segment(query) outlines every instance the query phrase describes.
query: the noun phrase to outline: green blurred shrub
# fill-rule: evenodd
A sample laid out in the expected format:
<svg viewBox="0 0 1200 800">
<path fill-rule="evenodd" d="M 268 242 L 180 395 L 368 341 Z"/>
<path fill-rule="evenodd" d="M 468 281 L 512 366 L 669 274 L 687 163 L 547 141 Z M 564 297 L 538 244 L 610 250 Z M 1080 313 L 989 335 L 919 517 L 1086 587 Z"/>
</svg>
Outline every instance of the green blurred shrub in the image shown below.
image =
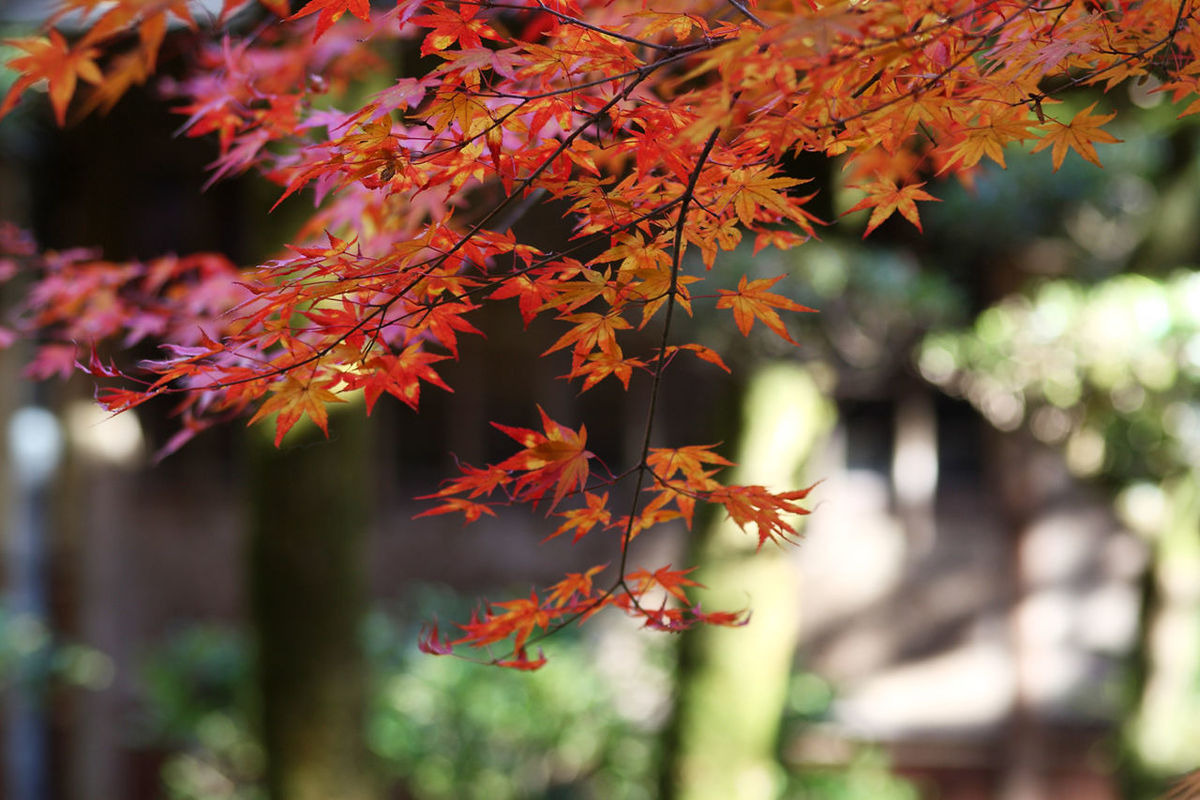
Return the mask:
<svg viewBox="0 0 1200 800">
<path fill-rule="evenodd" d="M 887 756 L 878 747 L 846 741 L 838 736 L 834 748 L 838 756 L 825 764 L 793 763 L 789 771 L 783 797 L 787 800 L 920 800 L 921 794 L 916 785 L 892 773 Z M 788 760 L 788 751 L 792 743 L 818 730 L 829 721 L 836 696 L 836 688 L 815 672 L 796 672 L 791 679 L 784 713 L 783 736 L 784 758 Z"/>
<path fill-rule="evenodd" d="M 918 800 L 921 796 L 915 785 L 893 774 L 885 755 L 876 748 L 864 747 L 858 751 L 849 763 L 832 767 L 808 768 L 792 775 L 786 796 L 790 800 Z"/>
<path fill-rule="evenodd" d="M 0 689 L 15 688 L 22 691 L 43 692 L 53 680 L 79 688 L 97 690 L 105 688 L 112 682 L 114 668 L 111 659 L 94 648 L 57 639 L 41 620 L 29 614 L 15 613 L 0 604 Z"/>
<path fill-rule="evenodd" d="M 258 785 L 263 769 L 262 750 L 251 731 L 252 693 L 250 652 L 242 636 L 230 629 L 199 625 L 179 633 L 149 659 L 143 671 L 145 703 L 142 733 L 143 743 L 169 751 L 161 773 L 166 795 L 173 800 L 257 800 L 266 796 Z"/>
<path fill-rule="evenodd" d="M 367 627 L 368 649 L 377 668 L 376 690 L 368 721 L 368 742 L 393 777 L 404 780 L 413 796 L 422 800 L 505 800 L 509 798 L 650 798 L 657 760 L 656 721 L 625 707 L 613 675 L 607 674 L 594 646 L 564 630 L 554 641 L 554 659 L 535 674 L 493 669 L 457 659 L 424 657 L 412 647 L 413 636 L 404 636 L 382 616 L 373 616 Z"/>
<path fill-rule="evenodd" d="M 553 640 L 554 658 L 536 673 L 519 673 L 417 652 L 415 628 L 377 612 L 368 619 L 362 634 L 373 672 L 373 688 L 364 735 L 390 785 L 400 787 L 400 797 L 422 800 L 649 800 L 656 796 L 661 743 L 659 733 L 667 708 L 667 650 L 662 639 L 609 631 L 601 645 L 566 629 Z M 252 654 L 244 636 L 229 628 L 199 626 L 180 632 L 148 660 L 144 673 L 143 745 L 168 751 L 161 774 L 169 800 L 262 800 L 263 753 L 253 732 Z M 914 786 L 892 775 L 880 751 L 861 746 L 844 765 L 801 768 L 790 773 L 784 798 L 795 800 L 917 800 Z M 801 672 L 791 680 L 785 739 L 827 718 L 834 690 L 818 676 Z M 414 606 L 453 609 L 456 599 L 445 595 L 413 602 Z"/>
<path fill-rule="evenodd" d="M 1161 480 L 1193 468 L 1200 453 L 1200 407 L 1195 400 L 1200 384 L 1200 272 L 1180 271 L 1162 281 L 1138 275 L 1122 275 L 1090 287 L 1066 280 L 1046 282 L 1030 295 L 1014 295 L 981 313 L 970 330 L 941 333 L 927 337 L 917 352 L 921 372 L 929 381 L 968 399 L 999 429 L 1012 431 L 1027 421 L 1033 434 L 1046 443 L 1064 445 L 1070 467 L 1081 476 L 1103 475 L 1114 481 Z"/>
<path fill-rule="evenodd" d="M 656 720 L 633 709 L 592 645 L 567 630 L 554 640 L 555 659 L 533 675 L 489 668 L 452 658 L 437 658 L 417 652 L 415 631 L 377 612 L 363 628 L 374 682 L 365 734 L 389 782 L 403 786 L 404 796 L 420 800 L 532 800 L 647 800 L 653 796 L 657 753 Z M 264 758 L 251 726 L 253 702 L 250 650 L 243 636 L 231 630 L 202 627 L 182 632 L 151 658 L 145 672 L 146 713 L 144 729 L 146 742 L 170 751 L 161 774 L 171 800 L 256 800 L 264 796 L 259 785 Z"/>
</svg>

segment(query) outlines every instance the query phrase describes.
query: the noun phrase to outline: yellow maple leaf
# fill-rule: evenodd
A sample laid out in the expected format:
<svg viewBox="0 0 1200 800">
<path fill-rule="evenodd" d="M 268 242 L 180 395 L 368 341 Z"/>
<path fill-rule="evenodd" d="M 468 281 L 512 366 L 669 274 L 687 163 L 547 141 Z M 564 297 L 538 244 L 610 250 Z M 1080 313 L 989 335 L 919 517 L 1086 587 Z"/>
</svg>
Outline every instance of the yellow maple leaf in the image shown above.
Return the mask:
<svg viewBox="0 0 1200 800">
<path fill-rule="evenodd" d="M 971 128 L 967 131 L 964 139 L 953 147 L 950 158 L 938 173 L 944 172 L 961 161 L 960 169 L 967 169 L 976 165 L 985 155 L 1002 168 L 1006 167 L 1003 151 L 1004 145 L 1016 141 L 1024 141 L 1027 137 L 1027 123 L 1017 120 L 993 119 L 980 126 Z"/>
<path fill-rule="evenodd" d="M 921 232 L 922 228 L 915 201 L 937 201 L 939 200 L 921 189 L 925 182 L 899 186 L 892 180 L 883 180 L 859 187 L 868 195 L 844 214 L 848 214 L 868 208 L 873 208 L 867 227 L 863 234 L 864 238 L 895 212 L 898 211 Z"/>
<path fill-rule="evenodd" d="M 249 421 L 248 426 L 272 413 L 277 412 L 275 446 L 279 446 L 284 436 L 303 415 L 307 414 L 326 436 L 328 436 L 326 403 L 346 402 L 328 389 L 335 381 L 330 379 L 318 385 L 314 380 L 302 381 L 291 375 L 287 375 L 270 387 L 273 395 L 265 401 Z"/>
<path fill-rule="evenodd" d="M 1035 153 L 1052 146 L 1052 157 L 1054 172 L 1059 169 L 1069 149 L 1073 149 L 1086 160 L 1098 166 L 1102 166 L 1093 144 L 1094 142 L 1115 143 L 1122 141 L 1100 128 L 1115 117 L 1116 113 L 1100 116 L 1090 114 L 1098 103 L 1094 103 L 1075 115 L 1070 123 L 1064 124 L 1051 119 L 1054 125 L 1033 148 L 1031 152 Z"/>
</svg>

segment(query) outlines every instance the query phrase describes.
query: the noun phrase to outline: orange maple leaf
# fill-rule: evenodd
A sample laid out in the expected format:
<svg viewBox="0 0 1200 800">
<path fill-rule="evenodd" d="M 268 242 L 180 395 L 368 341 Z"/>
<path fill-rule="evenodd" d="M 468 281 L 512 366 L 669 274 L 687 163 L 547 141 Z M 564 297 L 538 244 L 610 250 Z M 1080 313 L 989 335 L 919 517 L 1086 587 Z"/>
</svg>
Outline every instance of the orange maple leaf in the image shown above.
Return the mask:
<svg viewBox="0 0 1200 800">
<path fill-rule="evenodd" d="M 796 213 L 789 200 L 780 190 L 786 189 L 805 182 L 800 179 L 779 176 L 772 177 L 771 170 L 763 168 L 739 169 L 730 172 L 726 185 L 726 192 L 716 204 L 716 213 L 721 213 L 729 202 L 733 203 L 735 212 L 740 222 L 746 226 L 752 225 L 757 218 L 759 209 L 765 209 L 784 217 L 794 217 Z"/>
<path fill-rule="evenodd" d="M 598 525 L 603 526 L 609 525 L 611 521 L 611 512 L 607 509 L 608 493 L 597 495 L 587 491 L 585 497 L 587 505 L 583 508 L 560 513 L 566 519 L 555 531 L 546 537 L 543 541 L 547 541 L 558 536 L 567 531 L 574 529 L 575 534 L 571 542 L 576 542 Z"/>
<path fill-rule="evenodd" d="M 482 46 L 481 37 L 496 40 L 503 40 L 483 19 L 476 19 L 477 7 L 469 4 L 462 4 L 457 10 L 453 10 L 440 3 L 429 3 L 426 7 L 429 13 L 411 18 L 413 23 L 433 28 L 423 41 L 421 51 L 422 56 L 442 51 L 457 43 L 464 49 L 478 48 Z"/>
<path fill-rule="evenodd" d="M 476 620 L 461 626 L 466 634 L 449 644 L 453 645 L 465 643 L 475 647 L 481 647 L 514 636 L 514 651 L 518 653 L 522 650 L 528 638 L 536 628 L 546 629 L 551 622 L 551 612 L 541 605 L 535 592 L 531 592 L 529 598 L 515 600 L 493 604 L 493 608 L 502 609 L 502 613 L 497 614 L 489 610 L 482 621 Z"/>
<path fill-rule="evenodd" d="M 961 162 L 960 169 L 966 169 L 974 166 L 986 155 L 1002 168 L 1006 168 L 1003 147 L 1010 142 L 1023 141 L 1028 137 L 1026 123 L 1019 120 L 993 119 L 984 124 L 968 129 L 964 139 L 951 150 L 951 156 L 939 172 L 939 174 L 948 170 L 957 163 Z"/>
<path fill-rule="evenodd" d="M 495 512 L 487 505 L 462 498 L 454 497 L 448 497 L 439 505 L 414 515 L 414 519 L 423 517 L 460 512 L 464 514 L 464 520 L 468 523 L 477 521 L 483 515 L 496 516 Z"/>
<path fill-rule="evenodd" d="M 488 298 L 495 300 L 517 297 L 518 306 L 523 322 L 526 326 L 536 317 L 539 312 L 550 305 L 549 301 L 556 296 L 556 287 L 548 285 L 544 282 L 535 281 L 526 275 L 520 274 L 506 280 L 495 289 Z"/>
<path fill-rule="evenodd" d="M 617 378 L 627 390 L 634 367 L 644 367 L 645 363 L 639 359 L 615 357 L 603 352 L 593 352 L 584 360 L 574 365 L 571 371 L 563 377 L 569 378 L 584 377 L 584 383 L 580 392 L 588 390 L 605 378 L 611 375 Z"/>
<path fill-rule="evenodd" d="M 755 524 L 759 541 L 759 548 L 768 541 L 787 541 L 796 536 L 796 530 L 784 515 L 807 515 L 809 511 L 797 503 L 810 493 L 812 487 L 795 491 L 774 493 L 759 485 L 732 485 L 718 488 L 710 494 L 711 502 L 723 504 L 731 519 L 744 531 L 749 523 Z"/>
<path fill-rule="evenodd" d="M 542 650 L 539 648 L 537 659 L 530 659 L 524 647 L 517 649 L 513 658 L 507 659 L 499 659 L 492 662 L 495 666 L 526 671 L 534 671 L 544 666 L 547 660 Z"/>
<path fill-rule="evenodd" d="M 470 499 L 482 496 L 489 496 L 498 488 L 510 482 L 508 471 L 495 464 L 484 468 L 477 468 L 465 463 L 460 463 L 459 468 L 464 476 L 450 481 L 435 494 L 419 496 L 416 499 L 427 499 L 437 497 L 445 497 L 465 492 Z"/>
<path fill-rule="evenodd" d="M 578 364 L 595 349 L 616 359 L 622 358 L 621 350 L 616 341 L 616 331 L 630 328 L 631 324 L 618 313 L 603 314 L 592 312 L 563 315 L 561 319 L 575 324 L 541 355 L 546 355 L 573 344 L 573 363 Z"/>
<path fill-rule="evenodd" d="M 694 353 L 698 358 L 716 366 L 727 373 L 731 373 L 731 370 L 718 353 L 710 348 L 693 343 L 676 346 L 668 346 L 665 350 L 665 358 L 669 360 L 673 359 L 678 352 L 685 351 Z"/>
<path fill-rule="evenodd" d="M 719 485 L 712 477 L 723 466 L 733 466 L 732 462 L 715 453 L 707 446 L 688 446 L 674 449 L 652 448 L 646 462 L 661 485 L 661 493 L 654 503 L 664 504 L 673 501 L 689 529 L 692 525 L 696 500 Z M 676 472 L 683 479 L 683 485 L 677 484 Z M 705 464 L 712 465 L 717 469 L 706 469 Z"/>
<path fill-rule="evenodd" d="M 796 344 L 789 334 L 783 322 L 774 309 L 778 308 L 784 310 L 798 312 L 812 312 L 816 310 L 801 305 L 781 295 L 766 291 L 785 276 L 750 281 L 743 275 L 739 281 L 737 291 L 719 290 L 721 295 L 716 304 L 717 309 L 732 308 L 734 315 L 735 323 L 744 336 L 749 334 L 756 318 L 778 335 L 787 341 Z"/>
<path fill-rule="evenodd" d="M 708 479 L 712 473 L 704 468 L 705 463 L 721 467 L 735 465 L 731 461 L 712 451 L 711 446 L 699 445 L 692 445 L 679 448 L 651 448 L 646 462 L 657 477 L 663 480 L 670 480 L 679 472 L 688 488 L 707 488 L 712 484 Z"/>
<path fill-rule="evenodd" d="M 142 54 L 136 50 L 119 55 L 113 59 L 103 80 L 87 97 L 81 111 L 85 115 L 98 108 L 104 113 L 108 113 L 122 96 L 133 86 L 144 84 L 150 74 Z"/>
<path fill-rule="evenodd" d="M 652 573 L 644 569 L 639 569 L 626 575 L 626 582 L 634 584 L 634 593 L 640 596 L 656 585 L 670 595 L 686 605 L 690 603 L 685 591 L 685 587 L 696 587 L 703 588 L 703 585 L 689 579 L 687 575 L 696 568 L 672 571 L 669 565 L 657 569 Z"/>
<path fill-rule="evenodd" d="M 863 239 L 897 210 L 920 231 L 923 231 L 915 201 L 937 201 L 939 200 L 921 189 L 925 182 L 899 186 L 893 181 L 885 180 L 862 186 L 850 187 L 863 189 L 868 195 L 844 214 L 848 214 L 868 208 L 873 208 L 867 227 L 863 234 Z"/>
<path fill-rule="evenodd" d="M 695 622 L 726 627 L 741 627 L 747 625 L 750 619 L 750 613 L 745 609 L 733 612 L 724 611 L 712 612 L 704 612 L 697 606 L 690 609 Z"/>
<path fill-rule="evenodd" d="M 318 383 L 312 379 L 302 381 L 290 374 L 286 374 L 271 387 L 272 396 L 265 401 L 249 421 L 248 426 L 272 413 L 278 412 L 274 443 L 277 448 L 285 435 L 304 414 L 308 415 L 327 437 L 328 435 L 326 403 L 346 401 L 327 388 L 337 381 L 331 379 Z"/>
<path fill-rule="evenodd" d="M 691 512 L 686 507 L 690 499 L 669 488 L 662 491 L 641 509 L 635 517 L 624 516 L 616 521 L 615 526 L 627 532 L 621 541 L 623 548 L 645 531 L 660 524 L 682 518 L 690 528 L 691 520 L 687 515 Z M 677 500 L 677 506 L 686 510 L 672 509 L 665 507 L 673 500 Z M 683 498 L 683 502 L 679 502 L 679 498 Z"/>
<path fill-rule="evenodd" d="M 558 607 L 570 606 L 571 601 L 587 598 L 592 594 L 594 576 L 606 568 L 607 563 L 590 568 L 585 573 L 569 573 L 560 581 L 549 588 L 546 599 L 551 604 Z"/>
<path fill-rule="evenodd" d="M 52 28 L 48 37 L 31 37 L 4 41 L 4 44 L 23 50 L 28 55 L 12 58 L 5 65 L 19 74 L 0 105 L 0 118 L 6 115 L 16 104 L 24 90 L 42 80 L 48 81 L 49 95 L 57 123 L 61 126 L 65 124 L 66 109 L 74 93 L 79 78 L 96 85 L 104 79 L 94 59 L 100 53 L 96 48 L 85 46 L 72 48 L 59 31 Z"/>
<path fill-rule="evenodd" d="M 1073 149 L 1086 160 L 1098 166 L 1102 166 L 1094 146 L 1093 142 L 1114 143 L 1122 141 L 1100 128 L 1115 117 L 1116 113 L 1100 116 L 1091 114 L 1098 103 L 1094 103 L 1076 114 L 1069 123 L 1065 124 L 1052 120 L 1056 125 L 1041 138 L 1031 151 L 1035 153 L 1052 146 L 1052 157 L 1054 172 L 1059 169 L 1068 151 Z"/>
<path fill-rule="evenodd" d="M 382 354 L 369 358 L 365 365 L 367 372 L 364 378 L 351 378 L 350 388 L 363 387 L 367 413 L 371 413 L 376 402 L 383 392 L 387 392 L 398 398 L 416 411 L 418 407 L 420 387 L 419 381 L 423 380 L 448 392 L 453 391 L 429 365 L 434 362 L 444 360 L 447 356 L 422 351 L 419 342 L 408 345 L 400 354 Z"/>
</svg>

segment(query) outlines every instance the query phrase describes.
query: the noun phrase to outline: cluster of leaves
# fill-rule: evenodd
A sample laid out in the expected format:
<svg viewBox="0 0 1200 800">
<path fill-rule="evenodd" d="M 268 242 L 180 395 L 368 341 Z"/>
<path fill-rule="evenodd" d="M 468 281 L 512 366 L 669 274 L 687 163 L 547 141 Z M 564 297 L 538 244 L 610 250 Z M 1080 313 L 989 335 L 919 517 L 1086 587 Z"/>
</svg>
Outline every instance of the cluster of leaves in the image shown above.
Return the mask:
<svg viewBox="0 0 1200 800">
<path fill-rule="evenodd" d="M 318 205 L 285 255 L 241 272 L 211 256 L 117 266 L 77 255 L 49 254 L 47 281 L 33 290 L 28 317 L 49 341 L 34 358 L 34 373 L 59 372 L 70 361 L 97 375 L 129 379 L 100 397 L 115 412 L 167 393 L 179 396 L 183 430 L 172 446 L 215 421 L 250 410 L 253 422 L 274 413 L 277 443 L 303 415 L 326 428 L 326 405 L 361 389 L 369 408 L 386 392 L 416 408 L 422 381 L 447 390 L 435 364 L 458 353 L 458 335 L 480 334 L 471 317 L 484 302 L 515 300 L 526 323 L 548 313 L 566 327 L 549 352 L 570 353 L 569 377 L 586 390 L 611 377 L 627 387 L 636 374 L 649 382 L 646 430 L 639 458 L 622 470 L 593 470 L 585 433 L 542 415 L 542 431 L 502 426 L 522 449 L 494 465 L 470 466 L 436 493 L 432 513 L 462 512 L 469 522 L 503 505 L 528 504 L 565 517 L 554 535 L 613 528 L 621 539 L 618 565 L 591 567 L 530 598 L 485 607 L 454 639 L 430 630 L 423 644 L 431 652 L 506 644 L 495 664 L 537 667 L 525 647 L 541 634 L 614 605 L 657 629 L 679 630 L 698 622 L 738 624 L 743 615 L 703 612 L 689 600 L 687 570 L 627 570 L 628 546 L 643 530 L 675 519 L 690 522 L 696 501 L 717 504 L 763 542 L 789 539 L 805 492 L 721 484 L 716 475 L 728 462 L 708 446 L 655 447 L 652 427 L 660 383 L 677 357 L 697 357 L 727 369 L 711 349 L 671 340 L 671 316 L 708 299 L 748 335 L 756 322 L 791 342 L 784 313 L 809 310 L 772 290 L 774 279 L 747 280 L 699 295 L 705 272 L 684 269 L 684 250 L 694 247 L 704 268 L 752 234 L 755 247 L 793 248 L 816 235 L 818 221 L 785 164 L 798 152 L 846 157 L 845 182 L 862 190 L 867 234 L 897 212 L 919 229 L 925 179 L 940 172 L 968 176 L 985 156 L 1003 165 L 1003 146 L 1029 140 L 1051 151 L 1056 170 L 1070 150 L 1098 164 L 1094 143 L 1116 140 L 1101 127 L 1113 117 L 1090 106 L 1067 120 L 1054 116 L 1055 95 L 1083 85 L 1106 91 L 1126 81 L 1155 79 L 1178 100 L 1197 93 L 1200 29 L 1189 0 L 760 0 L 654 0 L 400 0 L 373 8 L 364 0 L 313 0 L 293 14 L 279 0 L 225 0 L 210 43 L 202 45 L 189 75 L 166 86 L 180 98 L 188 136 L 216 134 L 220 148 L 212 179 L 255 168 L 281 184 L 281 200 L 311 189 Z M 45 80 L 57 121 L 64 121 L 77 92 L 80 111 L 110 107 L 127 88 L 151 77 L 170 17 L 200 31 L 186 0 L 64 0 L 46 35 L 9 42 L 25 54 L 8 62 L 20 75 L 0 106 L 1 117 L 32 87 Z M 380 48 L 418 48 L 421 68 L 348 111 L 331 105 L 360 77 L 389 69 Z M 555 251 L 517 240 L 511 224 L 539 201 L 565 208 L 572 237 Z M 64 349 L 163 335 L 168 356 L 127 370 Z M 654 325 L 662 338 L 650 352 L 627 353 L 629 334 Z M 83 33 L 72 41 L 53 26 L 70 12 L 83 16 Z M 609 487 L 631 483 L 629 511 L 613 509 Z"/>
<path fill-rule="evenodd" d="M 6 605 L 0 605 L 0 688 L 10 690 L 15 687 L 38 692 L 44 691 L 51 682 L 57 680 L 69 685 L 87 689 L 104 689 L 112 679 L 113 666 L 108 657 L 88 646 L 57 638 L 35 616 L 17 611 Z"/>
</svg>

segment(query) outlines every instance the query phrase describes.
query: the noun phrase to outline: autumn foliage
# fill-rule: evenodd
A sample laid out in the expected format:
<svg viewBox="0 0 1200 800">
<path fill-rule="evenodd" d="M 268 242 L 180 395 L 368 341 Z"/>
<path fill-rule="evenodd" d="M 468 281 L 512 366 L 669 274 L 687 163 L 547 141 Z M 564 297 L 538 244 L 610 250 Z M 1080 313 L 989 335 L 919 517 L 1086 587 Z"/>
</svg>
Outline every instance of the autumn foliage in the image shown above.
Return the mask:
<svg viewBox="0 0 1200 800">
<path fill-rule="evenodd" d="M 547 353 L 569 354 L 569 378 L 583 391 L 608 380 L 649 384 L 645 434 L 635 464 L 601 466 L 588 448 L 587 433 L 540 414 L 536 429 L 495 423 L 514 443 L 513 454 L 495 464 L 465 465 L 432 496 L 426 514 L 462 514 L 468 522 L 518 503 L 549 516 L 546 538 L 611 533 L 613 563 L 587 568 L 525 598 L 487 604 L 453 632 L 429 629 L 421 647 L 436 654 L 477 647 L 489 662 L 524 669 L 543 663 L 528 648 L 546 633 L 614 606 L 652 628 L 677 631 L 697 623 L 740 624 L 746 615 L 698 608 L 687 569 L 630 569 L 626 557 L 635 538 L 665 522 L 692 524 L 697 504 L 717 504 L 760 545 L 793 540 L 806 492 L 723 484 L 720 471 L 731 463 L 712 446 L 658 442 L 652 429 L 661 385 L 679 358 L 697 358 L 728 371 L 719 353 L 673 336 L 672 318 L 707 302 L 749 336 L 757 323 L 790 343 L 789 316 L 809 310 L 773 290 L 777 278 L 706 287 L 714 261 L 749 237 L 754 249 L 799 247 L 826 223 L 807 209 L 813 193 L 785 165 L 802 152 L 842 158 L 844 183 L 859 190 L 868 234 L 896 214 L 918 228 L 930 177 L 971 174 L 985 159 L 1004 165 L 1004 148 L 1015 143 L 1050 150 L 1055 170 L 1072 153 L 1099 165 L 1095 143 L 1116 142 L 1097 103 L 1063 114 L 1060 96 L 1085 87 L 1098 95 L 1130 82 L 1147 83 L 1198 112 L 1200 26 L 1189 0 L 506 0 L 313 0 L 293 11 L 284 0 L 226 0 L 219 18 L 204 17 L 185 0 L 63 0 L 44 35 L 14 40 L 16 81 L 0 106 L 0 117 L 43 84 L 56 120 L 112 107 L 129 87 L 151 80 L 169 24 L 181 23 L 201 40 L 186 77 L 165 83 L 189 136 L 214 136 L 220 149 L 211 180 L 255 169 L 279 184 L 279 202 L 303 194 L 315 205 L 301 233 L 276 258 L 244 270 L 211 253 L 117 264 L 83 251 L 39 254 L 10 227 L 0 239 L 6 269 L 40 267 L 18 324 L 42 337 L 29 373 L 40 378 L 81 369 L 103 380 L 100 402 L 117 412 L 164 394 L 176 397 L 180 428 L 168 451 L 214 423 L 245 415 L 275 425 L 277 444 L 302 416 L 327 429 L 327 406 L 361 390 L 368 413 L 385 393 L 417 409 L 423 384 L 447 391 L 438 363 L 458 356 L 459 337 L 479 335 L 476 312 L 487 302 L 514 302 L 526 323 L 549 314 L 562 331 Z M 569 244 L 550 252 L 517 239 L 512 224 L 537 203 L 568 209 Z M 107 363 L 94 355 L 101 341 L 129 347 L 145 340 L 161 343 L 161 358 L 134 365 Z M 357 83 L 383 74 L 389 85 L 357 108 L 337 107 Z M 384 53 L 416 49 L 421 70 L 400 76 Z M 631 352 L 635 332 L 654 331 L 656 347 Z M 57 26 L 73 11 L 86 21 L 69 35 Z"/>
</svg>

